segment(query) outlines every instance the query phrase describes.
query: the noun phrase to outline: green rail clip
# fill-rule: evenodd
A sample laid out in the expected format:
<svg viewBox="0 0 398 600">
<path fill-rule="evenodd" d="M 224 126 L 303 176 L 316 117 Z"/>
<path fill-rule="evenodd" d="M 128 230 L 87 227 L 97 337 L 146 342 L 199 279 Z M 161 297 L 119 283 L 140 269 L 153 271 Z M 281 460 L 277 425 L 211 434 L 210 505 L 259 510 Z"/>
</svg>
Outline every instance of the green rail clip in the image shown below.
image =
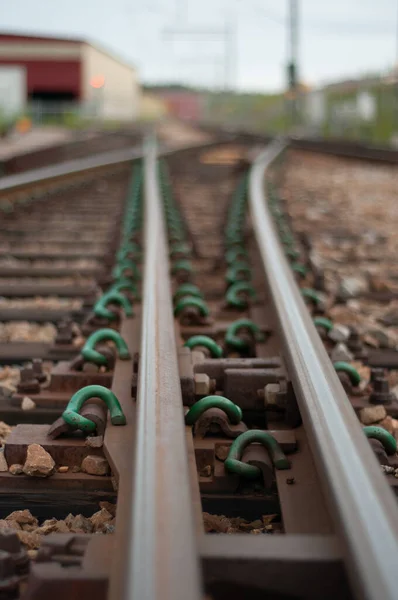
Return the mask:
<svg viewBox="0 0 398 600">
<path fill-rule="evenodd" d="M 236 425 L 240 423 L 242 419 L 242 412 L 239 406 L 228 399 L 222 396 L 211 395 L 201 399 L 194 404 L 189 410 L 185 416 L 185 425 L 193 425 L 204 412 L 212 408 L 218 408 L 224 411 L 228 417 L 231 423 Z"/>
<path fill-rule="evenodd" d="M 62 415 L 63 420 L 72 427 L 92 434 L 96 428 L 95 423 L 79 414 L 79 412 L 86 401 L 93 398 L 99 398 L 104 401 L 110 411 L 111 423 L 114 425 L 126 425 L 126 419 L 119 402 L 114 393 L 109 389 L 99 385 L 90 385 L 81 389 L 74 394 L 70 400 L 65 410 Z"/>
<path fill-rule="evenodd" d="M 125 271 L 132 271 L 133 275 L 133 279 L 140 279 L 140 273 L 137 264 L 133 261 L 129 259 L 124 259 L 117 265 L 116 265 L 112 272 L 113 279 L 118 279 L 124 277 Z"/>
<path fill-rule="evenodd" d="M 359 385 L 361 378 L 358 372 L 353 366 L 346 362 L 342 361 L 338 361 L 332 364 L 337 372 L 344 372 L 349 376 L 351 384 L 355 386 Z"/>
<path fill-rule="evenodd" d="M 313 320 L 315 327 L 323 328 L 326 332 L 330 332 L 333 328 L 333 322 L 330 320 L 324 317 L 315 317 Z"/>
<path fill-rule="evenodd" d="M 94 306 L 93 310 L 94 314 L 98 317 L 107 319 L 112 320 L 116 319 L 116 315 L 111 310 L 107 309 L 107 305 L 111 303 L 117 304 L 123 307 L 123 308 L 127 317 L 133 316 L 133 312 L 132 307 L 128 299 L 119 292 L 111 291 L 106 293 L 98 300 Z"/>
<path fill-rule="evenodd" d="M 226 273 L 226 280 L 228 284 L 232 284 L 238 281 L 251 281 L 251 270 L 248 264 L 243 262 L 236 262 L 235 264 L 231 265 L 228 269 Z M 244 277 L 239 277 L 244 274 Z"/>
<path fill-rule="evenodd" d="M 317 306 L 321 303 L 321 299 L 317 292 L 314 290 L 310 288 L 301 288 L 301 293 L 304 299 L 309 300 L 315 305 Z"/>
<path fill-rule="evenodd" d="M 227 458 L 224 463 L 224 467 L 229 473 L 238 475 L 248 479 L 258 479 L 261 475 L 261 471 L 258 467 L 242 462 L 241 459 L 244 449 L 249 445 L 253 443 L 260 443 L 265 446 L 269 454 L 275 468 L 279 470 L 290 468 L 290 464 L 279 444 L 271 434 L 265 431 L 251 430 L 240 435 L 233 441 Z"/>
<path fill-rule="evenodd" d="M 247 298 L 240 298 L 239 294 L 243 292 L 247 293 L 251 298 L 255 298 L 255 293 L 254 289 L 250 283 L 246 282 L 236 282 L 230 286 L 226 294 L 226 301 L 229 306 L 240 309 L 244 309 L 248 306 L 248 302 Z"/>
<path fill-rule="evenodd" d="M 227 345 L 240 351 L 247 349 L 248 345 L 247 341 L 239 337 L 238 332 L 242 329 L 248 329 L 255 339 L 255 340 L 259 342 L 264 340 L 264 336 L 258 326 L 254 322 L 249 319 L 239 319 L 231 324 L 228 328 L 226 334 L 225 338 L 225 342 Z"/>
<path fill-rule="evenodd" d="M 223 353 L 222 349 L 214 340 L 207 336 L 201 335 L 191 336 L 185 343 L 184 346 L 192 349 L 196 347 L 200 346 L 204 347 L 210 351 L 212 357 L 219 358 L 221 357 Z"/>
<path fill-rule="evenodd" d="M 130 359 L 130 354 L 126 343 L 118 332 L 112 329 L 104 328 L 97 331 L 90 335 L 82 349 L 81 353 L 86 361 L 99 365 L 108 365 L 108 360 L 104 355 L 97 351 L 95 349 L 96 344 L 102 341 L 114 341 L 118 353 L 118 357 L 122 360 Z"/>
<path fill-rule="evenodd" d="M 174 316 L 178 317 L 185 308 L 197 308 L 202 316 L 206 318 L 209 314 L 209 310 L 207 306 L 204 301 L 200 298 L 195 297 L 191 296 L 185 296 L 179 300 L 175 307 L 174 312 Z"/>
<path fill-rule="evenodd" d="M 177 289 L 174 295 L 173 299 L 174 303 L 178 302 L 180 298 L 187 296 L 195 297 L 203 299 L 203 295 L 199 288 L 193 284 L 189 283 L 182 283 Z"/>
<path fill-rule="evenodd" d="M 385 450 L 388 455 L 394 455 L 397 451 L 397 442 L 393 435 L 391 435 L 388 431 L 381 427 L 373 426 L 368 426 L 363 428 L 363 431 L 369 439 L 375 439 L 381 442 Z"/>
<path fill-rule="evenodd" d="M 173 275 L 179 272 L 179 271 L 183 271 L 188 273 L 192 273 L 193 270 L 192 265 L 190 261 L 185 259 L 180 259 L 173 264 L 172 269 L 171 271 Z"/>
<path fill-rule="evenodd" d="M 233 263 L 237 260 L 246 260 L 247 258 L 247 252 L 245 248 L 244 247 L 236 246 L 226 251 L 225 255 L 225 259 L 226 261 L 229 265 Z"/>
</svg>

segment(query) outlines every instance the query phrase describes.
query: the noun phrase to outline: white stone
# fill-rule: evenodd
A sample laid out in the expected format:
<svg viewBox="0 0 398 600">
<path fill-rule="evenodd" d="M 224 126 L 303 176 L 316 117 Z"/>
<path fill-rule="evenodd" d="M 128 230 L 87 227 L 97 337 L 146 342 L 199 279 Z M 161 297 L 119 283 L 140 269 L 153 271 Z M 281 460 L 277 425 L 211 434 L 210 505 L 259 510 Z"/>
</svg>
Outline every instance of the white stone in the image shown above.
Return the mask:
<svg viewBox="0 0 398 600">
<path fill-rule="evenodd" d="M 332 341 L 337 342 L 346 342 L 349 338 L 351 333 L 350 330 L 347 326 L 340 324 L 335 324 L 333 328 L 329 333 L 328 336 Z"/>
<path fill-rule="evenodd" d="M 49 453 L 41 446 L 37 444 L 30 444 L 27 449 L 27 455 L 23 470 L 24 474 L 34 477 L 47 477 L 53 474 L 55 470 L 55 462 Z"/>
<path fill-rule="evenodd" d="M 372 406 L 366 407 L 360 410 L 359 414 L 361 422 L 365 425 L 370 425 L 378 422 L 383 420 L 387 415 L 385 407 L 382 405 L 376 405 Z"/>
<path fill-rule="evenodd" d="M 87 455 L 83 460 L 81 466 L 82 471 L 92 475 L 105 475 L 109 474 L 110 470 L 109 464 L 105 458 L 101 456 L 95 455 Z"/>
<path fill-rule="evenodd" d="M 36 408 L 36 405 L 34 401 L 30 398 L 26 396 L 25 396 L 22 401 L 21 406 L 22 410 L 27 411 L 32 410 Z"/>
<path fill-rule="evenodd" d="M 339 362 L 337 361 L 350 362 L 354 358 L 353 354 L 350 352 L 346 345 L 342 343 L 338 343 L 333 349 L 331 353 L 331 358 L 332 362 Z"/>
<path fill-rule="evenodd" d="M 353 276 L 349 277 L 346 277 L 341 280 L 339 288 L 339 296 L 345 299 L 352 298 L 356 297 L 368 291 L 368 284 L 367 280 L 363 277 L 358 276 L 354 277 Z"/>
<path fill-rule="evenodd" d="M 0 451 L 0 472 L 7 472 L 8 470 L 8 466 L 4 453 L 4 448 L 1 448 Z"/>
</svg>

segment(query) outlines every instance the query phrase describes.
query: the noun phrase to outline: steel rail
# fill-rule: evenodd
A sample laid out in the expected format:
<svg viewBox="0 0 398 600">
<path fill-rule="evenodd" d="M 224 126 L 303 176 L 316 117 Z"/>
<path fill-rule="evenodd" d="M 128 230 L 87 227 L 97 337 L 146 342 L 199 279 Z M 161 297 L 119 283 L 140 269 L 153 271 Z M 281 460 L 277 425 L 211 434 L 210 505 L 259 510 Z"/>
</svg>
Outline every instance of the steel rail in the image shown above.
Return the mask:
<svg viewBox="0 0 398 600">
<path fill-rule="evenodd" d="M 336 138 L 328 139 L 320 137 L 309 137 L 304 136 L 290 136 L 285 138 L 290 148 L 350 158 L 361 160 L 377 161 L 394 164 L 398 163 L 398 149 L 384 145 L 377 145 L 364 143 Z M 263 134 L 253 129 L 247 129 L 243 130 L 239 128 L 226 125 L 222 126 L 208 125 L 204 124 L 200 127 L 206 131 L 214 133 L 221 133 L 226 137 L 241 136 L 251 139 L 256 143 L 260 143 L 265 144 L 271 142 L 271 137 L 265 132 Z"/>
<path fill-rule="evenodd" d="M 199 562 L 194 526 L 194 510 L 191 495 L 180 382 L 178 368 L 169 272 L 168 250 L 157 175 L 156 144 L 153 139 L 147 139 L 145 151 L 145 254 L 142 327 L 137 402 L 136 438 L 131 510 L 127 522 L 129 545 L 125 552 L 125 564 L 120 566 L 119 571 L 122 582 L 111 582 L 110 597 L 114 600 L 199 600 L 201 593 Z"/>
<path fill-rule="evenodd" d="M 70 175 L 77 174 L 87 171 L 114 165 L 115 164 L 127 162 L 141 157 L 142 154 L 141 149 L 135 146 L 130 148 L 103 153 L 85 158 L 81 159 L 75 159 L 58 164 L 31 170 L 15 175 L 11 175 L 0 178 L 0 193 L 15 192 L 19 189 L 31 185 L 40 183 Z"/>
<path fill-rule="evenodd" d="M 368 160 L 373 162 L 377 161 L 383 163 L 398 164 L 398 153 L 397 149 L 390 147 L 365 144 L 357 142 L 352 142 L 335 139 L 309 138 L 304 136 L 296 137 L 291 136 L 289 139 L 289 147 L 295 149 L 337 156 L 362 160 Z"/>
<path fill-rule="evenodd" d="M 337 531 L 341 539 L 351 585 L 357 598 L 371 600 L 397 600 L 398 512 L 395 499 L 377 462 L 311 319 L 281 248 L 267 207 L 263 181 L 266 169 L 286 146 L 284 141 L 276 140 L 270 144 L 255 162 L 251 170 L 249 184 L 249 202 L 253 226 L 278 321 L 285 356 L 299 404 L 304 424 Z"/>
<path fill-rule="evenodd" d="M 38 184 L 71 175 L 130 161 L 141 157 L 143 152 L 135 146 L 129 148 L 102 153 L 79 159 L 73 159 L 62 163 L 34 169 L 14 175 L 5 176 L 0 178 L 0 195 L 17 191 L 31 185 Z M 347 148 L 336 142 L 331 142 L 314 139 L 300 138 L 290 138 L 289 145 L 293 147 L 334 154 L 341 154 L 354 157 L 364 157 L 374 160 L 384 160 L 398 162 L 398 151 L 383 148 L 363 146 L 353 144 Z M 193 144 L 172 149 L 161 148 L 162 155 L 172 154 L 196 147 L 209 147 L 223 143 L 227 143 L 227 140 L 213 142 Z"/>
<path fill-rule="evenodd" d="M 8 193 L 13 193 L 35 184 L 41 184 L 72 175 L 103 168 L 121 163 L 127 163 L 134 160 L 142 158 L 142 151 L 141 147 L 133 146 L 133 147 L 99 154 L 81 159 L 75 159 L 68 161 L 62 163 L 25 171 L 19 174 L 6 176 L 0 178 L 0 197 L 4 196 Z M 169 149 L 165 146 L 161 147 L 159 154 L 163 156 L 171 155 L 200 147 L 204 149 L 227 142 L 212 141 L 214 142 L 201 143 L 186 145 L 181 145 L 180 147 Z"/>
</svg>

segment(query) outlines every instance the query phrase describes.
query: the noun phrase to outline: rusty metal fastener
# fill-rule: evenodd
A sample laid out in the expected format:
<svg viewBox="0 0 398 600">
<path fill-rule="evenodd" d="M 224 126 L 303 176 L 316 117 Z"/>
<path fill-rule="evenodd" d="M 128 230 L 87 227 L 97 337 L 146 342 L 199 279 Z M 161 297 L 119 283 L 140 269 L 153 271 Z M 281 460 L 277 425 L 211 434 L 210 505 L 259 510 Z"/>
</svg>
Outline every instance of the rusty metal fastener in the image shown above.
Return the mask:
<svg viewBox="0 0 398 600">
<path fill-rule="evenodd" d="M 36 358 L 32 360 L 32 365 L 33 371 L 35 378 L 40 382 L 38 383 L 42 383 L 47 380 L 47 376 L 46 375 L 43 371 L 43 363 L 42 359 L 38 358 Z"/>
<path fill-rule="evenodd" d="M 390 386 L 388 381 L 385 376 L 375 378 L 371 381 L 373 389 L 369 397 L 369 402 L 372 404 L 390 404 L 394 398 L 394 394 L 390 392 Z"/>
<path fill-rule="evenodd" d="M 40 384 L 32 366 L 28 366 L 21 369 L 20 374 L 20 380 L 17 385 L 17 389 L 18 393 L 38 393 L 40 390 Z"/>
<path fill-rule="evenodd" d="M 264 396 L 265 405 L 268 406 L 276 406 L 277 404 L 277 396 L 280 392 L 281 391 L 281 387 L 279 383 L 268 383 L 264 388 L 264 390 L 258 390 L 263 392 Z"/>
</svg>

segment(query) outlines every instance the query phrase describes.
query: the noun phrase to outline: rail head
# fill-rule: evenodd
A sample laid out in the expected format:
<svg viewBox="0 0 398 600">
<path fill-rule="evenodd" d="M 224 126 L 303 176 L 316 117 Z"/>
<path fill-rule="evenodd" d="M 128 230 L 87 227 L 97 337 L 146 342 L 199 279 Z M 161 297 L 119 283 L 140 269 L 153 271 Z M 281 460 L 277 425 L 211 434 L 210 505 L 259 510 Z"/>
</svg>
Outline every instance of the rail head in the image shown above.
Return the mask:
<svg viewBox="0 0 398 600">
<path fill-rule="evenodd" d="M 396 563 L 398 552 L 398 512 L 395 499 L 366 438 L 311 319 L 281 248 L 266 202 L 264 178 L 267 169 L 286 147 L 284 140 L 276 140 L 269 145 L 252 166 L 249 183 L 249 202 L 254 230 L 277 317 L 287 363 L 319 474 L 336 528 L 342 540 L 353 590 L 358 598 L 370 600 L 393 600 L 397 598 Z"/>
<path fill-rule="evenodd" d="M 137 399 L 137 413 L 131 513 L 125 526 L 129 529 L 129 547 L 124 550 L 127 561 L 125 568 L 118 568 L 124 582 L 111 581 L 110 598 L 117 600 L 147 599 L 152 600 L 199 600 L 201 593 L 198 556 L 194 526 L 194 510 L 191 494 L 181 391 L 173 317 L 167 241 L 157 173 L 156 143 L 153 137 L 146 140 L 144 156 L 145 250 L 140 359 Z"/>
</svg>

